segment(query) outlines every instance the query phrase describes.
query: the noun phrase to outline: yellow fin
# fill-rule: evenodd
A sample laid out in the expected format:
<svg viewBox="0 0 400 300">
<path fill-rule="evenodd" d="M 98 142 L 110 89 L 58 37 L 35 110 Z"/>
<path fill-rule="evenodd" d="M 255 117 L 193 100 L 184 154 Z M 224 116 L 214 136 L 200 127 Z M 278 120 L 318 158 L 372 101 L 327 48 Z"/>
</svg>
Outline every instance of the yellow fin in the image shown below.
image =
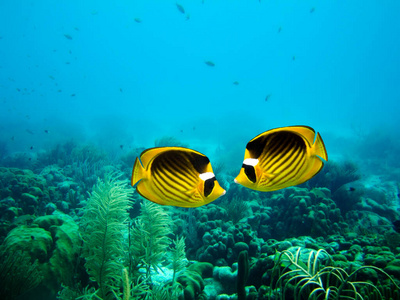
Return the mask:
<svg viewBox="0 0 400 300">
<path fill-rule="evenodd" d="M 182 147 L 153 147 L 155 148 L 150 148 L 142 152 L 140 156 L 140 159 L 144 167 L 146 168 L 151 160 L 155 157 L 159 155 L 164 152 L 167 152 L 173 150 L 195 153 L 201 155 L 201 156 L 205 156 L 205 155 L 201 153 L 194 150 Z"/>
<path fill-rule="evenodd" d="M 306 126 L 288 126 L 290 127 L 286 127 L 282 128 L 296 133 L 303 137 L 308 143 L 309 146 L 311 147 L 314 143 L 315 135 L 315 131 L 313 128 Z"/>
<path fill-rule="evenodd" d="M 326 149 L 323 141 L 319 133 L 317 133 L 317 136 L 314 144 L 312 147 L 312 151 L 314 154 L 319 156 L 326 161 L 328 161 L 328 157 Z"/>
<path fill-rule="evenodd" d="M 148 200 L 161 205 L 167 205 L 163 201 L 157 198 L 152 192 L 148 190 L 144 182 L 142 181 L 141 183 L 140 181 L 136 189 L 137 191 L 140 195 Z"/>
<path fill-rule="evenodd" d="M 169 150 L 174 147 L 156 147 L 154 148 L 150 148 L 142 152 L 140 156 L 140 160 L 145 168 L 146 168 L 151 160 L 158 155 Z"/>
<path fill-rule="evenodd" d="M 305 182 L 312 178 L 320 172 L 324 164 L 322 160 L 318 157 L 314 157 L 314 160 L 313 165 L 309 171 L 300 178 L 299 177 L 299 182 L 295 184 L 297 185 Z"/>
<path fill-rule="evenodd" d="M 132 172 L 131 183 L 132 187 L 133 186 L 139 181 L 144 178 L 146 170 L 145 172 L 145 170 L 141 164 L 139 160 L 139 158 L 136 158 Z"/>
<path fill-rule="evenodd" d="M 315 134 L 315 130 L 311 127 L 302 125 L 297 125 L 299 126 L 294 126 L 280 127 L 266 131 L 258 135 L 251 140 L 249 141 L 251 142 L 263 136 L 266 136 L 276 132 L 287 131 L 291 132 L 296 133 L 302 137 L 306 140 L 307 140 L 310 146 L 314 143 Z"/>
</svg>

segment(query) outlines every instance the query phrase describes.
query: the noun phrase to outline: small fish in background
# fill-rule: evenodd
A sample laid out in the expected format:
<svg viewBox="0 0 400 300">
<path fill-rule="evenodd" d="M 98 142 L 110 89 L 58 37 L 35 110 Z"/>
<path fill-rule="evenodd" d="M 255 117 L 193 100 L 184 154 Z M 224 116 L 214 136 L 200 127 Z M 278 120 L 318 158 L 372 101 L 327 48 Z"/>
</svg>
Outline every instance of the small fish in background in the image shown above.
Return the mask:
<svg viewBox="0 0 400 300">
<path fill-rule="evenodd" d="M 34 135 L 34 132 L 32 130 L 28 129 L 26 129 L 26 132 L 32 135 Z"/>
<path fill-rule="evenodd" d="M 55 77 L 51 75 L 48 76 L 48 77 L 53 80 L 55 79 Z"/>
<path fill-rule="evenodd" d="M 310 9 L 310 13 L 313 13 L 315 11 L 315 7 L 313 7 Z"/>
<path fill-rule="evenodd" d="M 21 89 L 20 88 L 16 88 L 17 91 L 20 92 L 21 92 Z"/>
<path fill-rule="evenodd" d="M 320 172 L 324 165 L 324 161 L 328 160 L 326 149 L 320 134 L 315 132 L 311 127 L 305 126 L 290 126 L 269 130 L 253 138 L 246 146 L 244 160 L 239 174 L 234 181 L 245 187 L 255 190 L 264 192 L 279 190 L 288 187 L 298 185 L 307 181 Z"/>
<path fill-rule="evenodd" d="M 186 17 L 186 21 L 190 20 L 190 14 L 187 14 Z"/>
<path fill-rule="evenodd" d="M 182 207 L 198 207 L 210 203 L 226 193 L 226 192 L 219 184 L 214 175 L 209 159 L 201 153 L 191 149 L 180 147 L 157 147 L 148 149 L 142 152 L 140 156 L 136 158 L 133 169 L 131 183 L 132 187 L 137 184 L 136 189 L 139 194 L 146 199 L 158 204 Z"/>
<path fill-rule="evenodd" d="M 142 20 L 139 18 L 134 18 L 134 21 L 137 23 L 142 23 Z"/>
<path fill-rule="evenodd" d="M 79 31 L 79 28 L 78 27 L 74 27 L 75 30 L 78 31 Z"/>
<path fill-rule="evenodd" d="M 293 55 L 292 60 L 295 61 L 296 57 L 294 56 Z"/>
<path fill-rule="evenodd" d="M 68 34 L 64 34 L 64 37 L 70 40 L 72 40 L 72 36 Z"/>
<path fill-rule="evenodd" d="M 69 96 L 74 97 L 77 95 L 75 94 L 74 93 Z"/>
<path fill-rule="evenodd" d="M 124 145 L 121 144 L 120 147 L 121 151 L 124 147 Z"/>
<path fill-rule="evenodd" d="M 207 66 L 214 67 L 215 65 L 215 63 L 211 61 L 205 61 L 205 63 Z"/>
<path fill-rule="evenodd" d="M 177 3 L 176 2 L 176 6 L 179 12 L 182 12 L 180 13 L 185 14 L 185 10 L 182 5 L 181 5 Z"/>
<path fill-rule="evenodd" d="M 238 81 L 234 81 L 233 84 L 237 86 L 238 84 L 239 86 L 239 82 Z"/>
<path fill-rule="evenodd" d="M 66 62 L 64 63 L 68 65 L 71 63 L 68 61 Z"/>
<path fill-rule="evenodd" d="M 122 94 L 123 90 L 122 87 L 121 89 L 120 87 L 119 90 Z"/>
<path fill-rule="evenodd" d="M 279 27 L 278 29 L 278 33 L 280 33 L 282 31 L 282 27 Z"/>
<path fill-rule="evenodd" d="M 268 94 L 265 98 L 265 102 L 266 102 L 270 99 L 271 95 L 272 94 Z"/>
<path fill-rule="evenodd" d="M 44 131 L 47 135 L 49 132 L 48 130 L 44 130 Z"/>
<path fill-rule="evenodd" d="M 31 145 L 30 150 L 33 150 L 35 148 L 32 146 Z"/>
<path fill-rule="evenodd" d="M 91 13 L 91 15 L 97 15 L 98 13 L 98 11 L 96 10 L 92 10 Z"/>
<path fill-rule="evenodd" d="M 62 91 L 60 88 L 57 92 L 61 93 Z"/>
<path fill-rule="evenodd" d="M 353 187 L 349 187 L 348 191 L 349 190 L 351 192 L 355 191 L 356 189 Z"/>
</svg>

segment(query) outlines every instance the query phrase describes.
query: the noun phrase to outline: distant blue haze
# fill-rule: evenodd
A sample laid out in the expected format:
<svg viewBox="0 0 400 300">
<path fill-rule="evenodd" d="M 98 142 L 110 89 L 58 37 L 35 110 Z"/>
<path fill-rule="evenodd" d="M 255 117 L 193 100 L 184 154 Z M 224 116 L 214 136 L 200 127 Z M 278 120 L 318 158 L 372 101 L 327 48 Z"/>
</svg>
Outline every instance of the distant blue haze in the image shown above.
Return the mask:
<svg viewBox="0 0 400 300">
<path fill-rule="evenodd" d="M 178 10 L 175 1 L 17 1 L 0 1 L 0 140 L 6 142 L 9 152 L 26 151 L 32 146 L 38 152 L 71 138 L 78 141 L 95 143 L 108 150 L 116 151 L 122 144 L 127 149 L 134 147 L 153 147 L 155 139 L 165 136 L 173 136 L 214 158 L 236 147 L 242 151 L 236 164 L 240 164 L 246 142 L 261 132 L 276 127 L 301 124 L 312 126 L 323 136 L 329 153 L 335 156 L 358 157 L 351 146 L 361 138 L 377 132 L 386 135 L 398 146 L 400 138 L 400 37 L 400 1 L 241 1 L 181 0 L 185 15 Z M 204 61 L 212 61 L 216 66 L 207 66 Z"/>
</svg>

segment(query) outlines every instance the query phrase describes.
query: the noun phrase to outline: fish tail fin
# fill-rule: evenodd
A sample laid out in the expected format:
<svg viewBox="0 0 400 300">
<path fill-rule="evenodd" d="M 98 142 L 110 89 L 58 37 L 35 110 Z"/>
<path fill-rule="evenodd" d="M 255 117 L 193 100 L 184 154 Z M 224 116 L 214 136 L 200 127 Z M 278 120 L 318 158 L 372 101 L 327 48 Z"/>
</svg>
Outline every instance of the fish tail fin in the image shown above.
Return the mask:
<svg viewBox="0 0 400 300">
<path fill-rule="evenodd" d="M 322 138 L 319 133 L 317 133 L 315 141 L 313 145 L 313 151 L 315 155 L 317 155 L 326 161 L 328 161 L 328 157 L 326 149 L 323 141 Z"/>
<path fill-rule="evenodd" d="M 137 157 L 135 161 L 132 173 L 131 181 L 131 185 L 133 186 L 139 181 L 144 178 L 146 170 L 145 172 L 145 170 L 140 162 L 139 158 Z"/>
</svg>

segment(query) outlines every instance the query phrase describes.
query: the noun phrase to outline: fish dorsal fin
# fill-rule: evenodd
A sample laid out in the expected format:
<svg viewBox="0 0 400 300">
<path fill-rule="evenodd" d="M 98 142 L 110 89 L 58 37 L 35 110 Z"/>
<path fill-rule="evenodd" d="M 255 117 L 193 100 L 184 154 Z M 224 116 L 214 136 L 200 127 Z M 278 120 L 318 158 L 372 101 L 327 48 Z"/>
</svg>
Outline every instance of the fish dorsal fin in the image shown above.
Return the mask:
<svg viewBox="0 0 400 300">
<path fill-rule="evenodd" d="M 148 165 L 152 159 L 163 153 L 173 150 L 191 153 L 207 158 L 204 154 L 201 153 L 191 149 L 182 147 L 153 147 L 155 148 L 150 148 L 142 152 L 140 159 L 144 168 L 147 168 Z"/>
<path fill-rule="evenodd" d="M 316 134 L 314 129 L 310 127 L 306 126 L 290 126 L 285 128 L 288 129 L 286 130 L 296 133 L 302 137 L 308 142 L 308 146 L 310 146 L 311 147 L 314 143 L 315 136 Z"/>
<path fill-rule="evenodd" d="M 157 156 L 165 152 L 175 149 L 183 149 L 180 147 L 153 147 L 155 148 L 150 148 L 142 152 L 140 156 L 140 161 L 141 161 L 144 168 L 148 168 L 147 167 L 151 160 L 155 158 Z"/>
<path fill-rule="evenodd" d="M 317 155 L 326 161 L 328 160 L 327 152 L 323 141 L 319 133 L 316 133 L 311 127 L 305 126 L 293 126 L 291 127 L 286 127 L 290 130 L 297 133 L 298 134 L 308 141 L 309 145 L 311 148 L 311 152 L 313 155 Z M 324 164 L 321 160 L 321 166 L 316 167 L 316 169 L 319 169 L 317 174 Z"/>
<path fill-rule="evenodd" d="M 315 135 L 315 131 L 311 127 L 305 126 L 299 125 L 301 126 L 295 126 L 281 127 L 269 130 L 258 135 L 251 140 L 249 142 L 246 147 L 247 152 L 245 154 L 245 158 L 250 158 L 248 157 L 257 158 L 261 154 L 265 145 L 265 141 L 266 137 L 272 134 L 286 131 L 287 132 L 291 132 L 300 136 L 305 140 L 309 147 L 313 146 Z"/>
</svg>

